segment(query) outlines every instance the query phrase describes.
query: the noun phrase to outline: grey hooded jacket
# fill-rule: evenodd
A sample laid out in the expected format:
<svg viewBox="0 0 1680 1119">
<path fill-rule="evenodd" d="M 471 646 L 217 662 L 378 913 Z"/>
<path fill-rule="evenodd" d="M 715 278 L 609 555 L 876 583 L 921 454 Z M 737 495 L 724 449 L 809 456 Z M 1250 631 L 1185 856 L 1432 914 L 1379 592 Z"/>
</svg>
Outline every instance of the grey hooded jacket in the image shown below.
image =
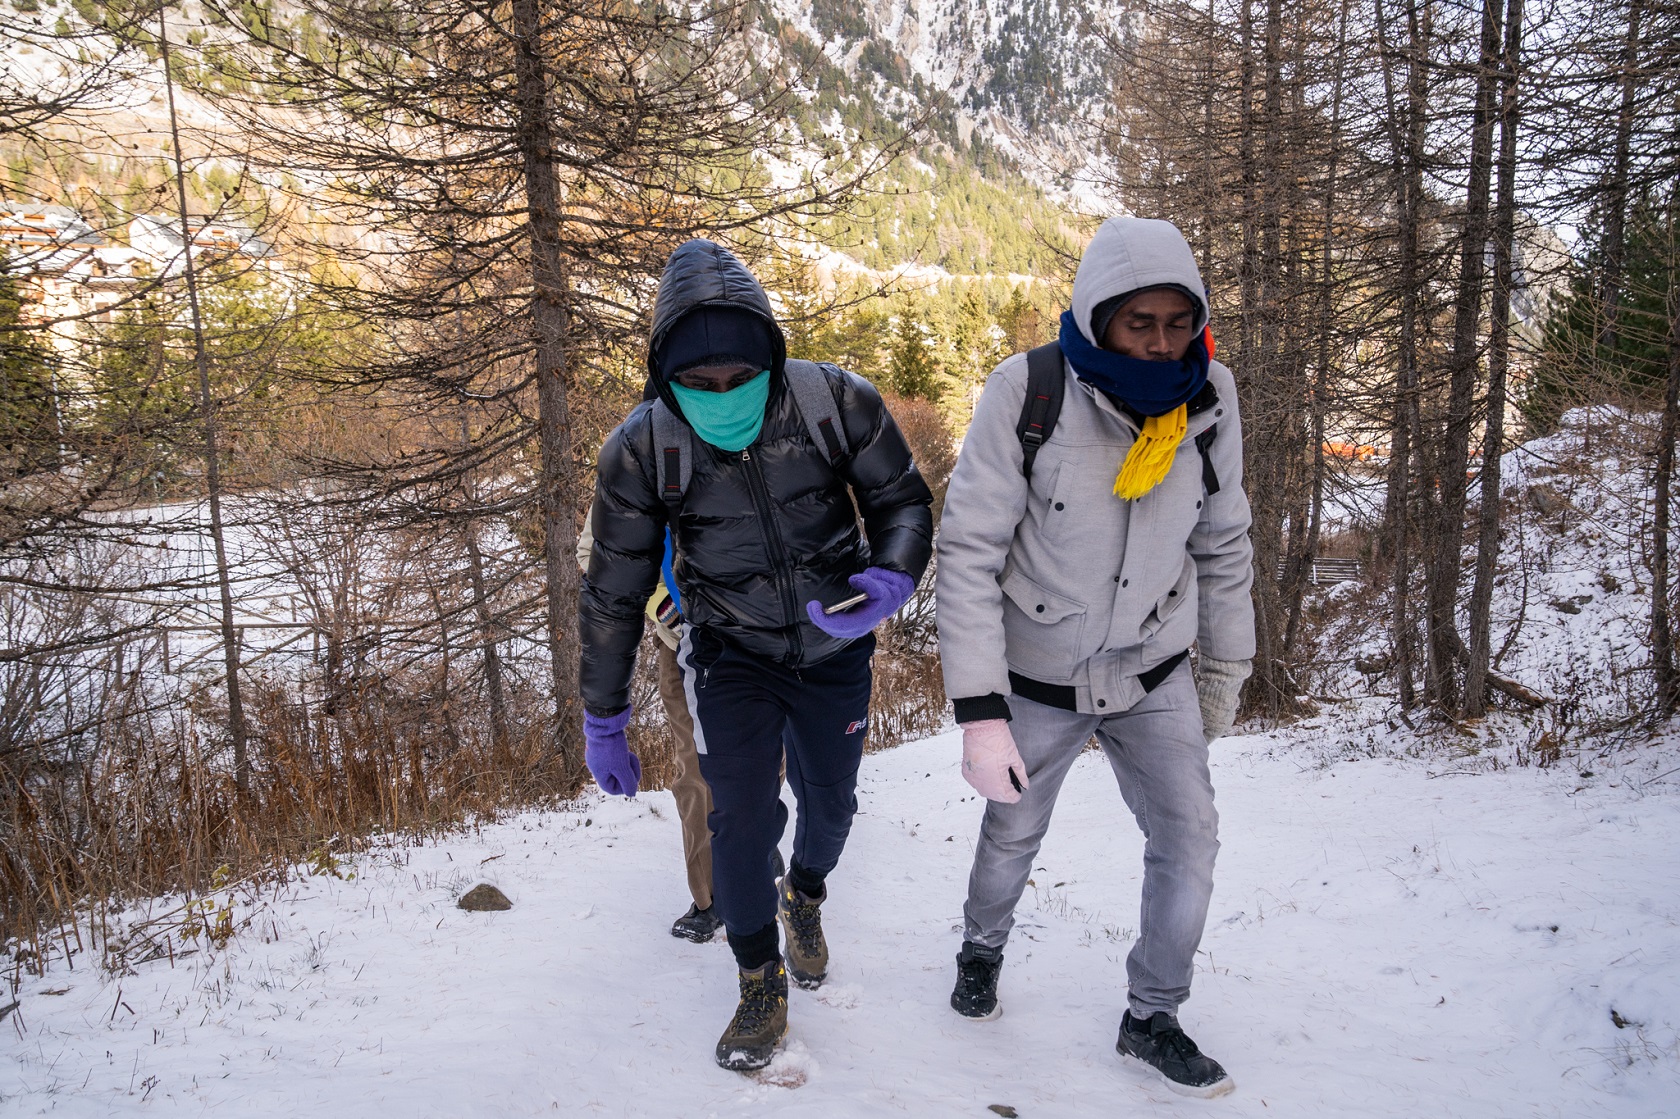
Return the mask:
<svg viewBox="0 0 1680 1119">
<path fill-rule="evenodd" d="M 984 387 L 949 486 L 938 543 L 937 617 L 946 692 L 957 702 L 959 720 L 1008 716 L 1000 697 L 1012 694 L 1009 673 L 1074 688 L 1079 712 L 1102 714 L 1127 710 L 1146 693 L 1137 676 L 1197 644 L 1202 656 L 1227 661 L 1248 661 L 1255 653 L 1249 506 L 1242 485 L 1242 436 L 1233 375 L 1219 361 L 1210 362 L 1209 387 L 1192 406 L 1187 434 L 1164 481 L 1140 499 L 1125 502 L 1111 493 L 1117 472 L 1139 432 L 1135 420 L 1064 367 L 1068 383 L 1058 424 L 1037 455 L 1030 483 L 1022 474 L 1022 450 L 1016 430 L 1026 390 L 1027 360 L 1019 353 L 999 364 Z M 1120 217 L 1104 223 L 1084 253 L 1073 287 L 1072 312 L 1090 341 L 1092 308 L 1114 296 L 1165 283 L 1183 288 L 1198 301 L 1198 328 L 1208 320 L 1205 290 L 1189 246 L 1171 222 Z M 1195 437 L 1216 423 L 1219 431 L 1207 452 L 1220 484 L 1217 494 L 1206 494 Z"/>
</svg>

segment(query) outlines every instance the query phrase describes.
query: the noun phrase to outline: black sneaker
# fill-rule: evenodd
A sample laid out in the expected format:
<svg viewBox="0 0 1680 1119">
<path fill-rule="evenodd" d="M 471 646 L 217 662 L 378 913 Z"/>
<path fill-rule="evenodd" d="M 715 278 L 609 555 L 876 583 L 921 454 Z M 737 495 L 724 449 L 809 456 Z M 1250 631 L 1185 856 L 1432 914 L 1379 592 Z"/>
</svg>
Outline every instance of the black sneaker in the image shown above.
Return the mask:
<svg viewBox="0 0 1680 1119">
<path fill-rule="evenodd" d="M 1157 1012 L 1146 1020 L 1137 1020 L 1129 1010 L 1124 1015 L 1116 1046 L 1117 1052 L 1154 1070 L 1171 1090 L 1179 1094 L 1200 1098 L 1216 1098 L 1234 1090 L 1234 1082 L 1217 1062 L 1201 1053 L 1195 1043 L 1180 1028 L 1174 1016 L 1165 1012 Z"/>
<path fill-rule="evenodd" d="M 715 1060 L 721 1067 L 735 1071 L 750 1071 L 768 1066 L 787 1029 L 787 976 L 781 961 L 774 960 L 752 971 L 739 971 L 740 999 L 737 1011 L 716 1045 Z"/>
<path fill-rule="evenodd" d="M 778 882 L 778 914 L 785 933 L 785 955 L 789 973 L 796 984 L 803 989 L 817 989 L 824 981 L 828 964 L 828 950 L 821 925 L 820 906 L 826 899 L 826 888 L 821 896 L 811 897 L 798 890 L 787 877 Z"/>
<path fill-rule="evenodd" d="M 721 926 L 721 922 L 712 906 L 702 909 L 692 903 L 687 912 L 676 920 L 671 927 L 672 936 L 689 940 L 698 943 L 710 942 Z"/>
<path fill-rule="evenodd" d="M 982 946 L 965 941 L 957 957 L 958 971 L 957 980 L 950 999 L 951 1006 L 960 1015 L 973 1020 L 986 1021 L 995 1019 L 1002 1014 L 996 991 L 1003 958 L 1002 949 Z"/>
</svg>

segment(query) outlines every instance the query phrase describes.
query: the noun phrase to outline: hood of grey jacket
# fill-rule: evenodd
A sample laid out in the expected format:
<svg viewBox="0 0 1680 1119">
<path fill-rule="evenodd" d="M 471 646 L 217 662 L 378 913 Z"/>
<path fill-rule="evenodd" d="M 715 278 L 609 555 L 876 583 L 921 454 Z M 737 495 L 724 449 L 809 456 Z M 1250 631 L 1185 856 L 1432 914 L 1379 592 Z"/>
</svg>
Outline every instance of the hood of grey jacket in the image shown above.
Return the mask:
<svg viewBox="0 0 1680 1119">
<path fill-rule="evenodd" d="M 1223 363 L 1210 361 L 1207 400 L 1199 398 L 1169 473 L 1153 491 L 1131 502 L 1111 494 L 1116 472 L 1138 436 L 1137 424 L 1100 393 L 1087 390 L 1067 366 L 1063 411 L 1051 436 L 1039 450 L 1030 482 L 1021 472 L 1022 450 L 1016 428 L 1026 394 L 1027 359 L 1019 353 L 1001 363 L 986 382 L 949 486 L 938 540 L 937 619 L 946 692 L 954 701 L 1012 694 L 1009 673 L 1075 688 L 1081 712 L 1111 714 L 1126 710 L 1144 695 L 1136 676 L 1196 644 L 1205 657 L 1240 662 L 1254 656 L 1250 511 L 1242 485 L 1242 431 L 1234 379 Z M 1188 245 L 1169 222 L 1118 218 L 1105 224 L 1084 253 L 1074 288 L 1074 313 L 1088 333 L 1091 308 L 1106 298 L 1160 283 L 1203 292 Z M 1218 426 L 1206 455 L 1219 484 L 1216 493 L 1205 487 L 1195 436 Z"/>
<path fill-rule="evenodd" d="M 1071 308 L 1080 330 L 1093 345 L 1102 345 L 1091 330 L 1092 311 L 1103 301 L 1145 288 L 1167 285 L 1182 288 L 1194 301 L 1197 315 L 1193 330 L 1199 331 L 1208 324 L 1210 315 L 1205 286 L 1189 245 L 1174 223 L 1159 219 L 1125 217 L 1109 219 L 1101 226 L 1086 249 L 1075 276 Z"/>
</svg>

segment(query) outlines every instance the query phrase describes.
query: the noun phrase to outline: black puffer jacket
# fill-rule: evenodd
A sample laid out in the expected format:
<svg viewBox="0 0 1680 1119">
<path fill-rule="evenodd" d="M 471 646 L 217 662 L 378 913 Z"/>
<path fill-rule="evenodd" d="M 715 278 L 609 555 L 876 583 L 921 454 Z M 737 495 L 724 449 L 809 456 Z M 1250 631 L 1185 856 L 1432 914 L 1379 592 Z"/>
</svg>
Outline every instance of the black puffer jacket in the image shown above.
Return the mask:
<svg viewBox="0 0 1680 1119">
<path fill-rule="evenodd" d="M 694 239 L 674 252 L 663 273 L 654 309 L 649 364 L 650 382 L 668 408 L 683 415 L 650 355 L 679 317 L 702 305 L 732 305 L 762 315 L 771 325 L 776 354 L 764 424 L 758 439 L 742 453 L 722 452 L 694 436 L 692 475 L 674 529 L 677 580 L 687 620 L 754 654 L 797 667 L 823 661 L 847 644 L 812 626 L 805 611 L 808 600 L 832 603 L 853 594 L 846 578 L 874 564 L 920 579 L 931 553 L 931 495 L 879 394 L 864 379 L 830 365 L 823 368 L 838 405 L 849 452 L 832 468 L 812 441 L 784 377 L 785 343 L 763 289 L 733 254 L 711 242 Z M 580 601 L 581 689 L 587 708 L 602 715 L 625 707 L 647 601 L 659 577 L 668 509 L 659 496 L 651 402 L 642 404 L 609 436 L 599 455 L 592 527 L 595 542 Z M 860 536 L 853 498 L 868 536 Z"/>
</svg>

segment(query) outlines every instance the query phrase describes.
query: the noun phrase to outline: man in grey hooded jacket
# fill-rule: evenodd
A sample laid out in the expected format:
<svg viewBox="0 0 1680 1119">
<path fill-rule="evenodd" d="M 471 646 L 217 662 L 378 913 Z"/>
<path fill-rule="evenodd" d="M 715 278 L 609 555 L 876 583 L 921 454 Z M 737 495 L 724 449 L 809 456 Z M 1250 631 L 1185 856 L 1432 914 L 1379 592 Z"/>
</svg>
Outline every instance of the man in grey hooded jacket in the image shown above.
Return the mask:
<svg viewBox="0 0 1680 1119">
<path fill-rule="evenodd" d="M 986 383 L 950 483 L 938 546 L 938 624 L 946 688 L 964 731 L 964 777 L 988 799 L 970 879 L 953 1008 L 970 1018 L 995 1018 L 1003 948 L 1061 785 L 1083 745 L 1095 734 L 1146 839 L 1140 935 L 1128 959 L 1129 1001 L 1116 1046 L 1123 1056 L 1146 1063 L 1180 1093 L 1209 1097 L 1231 1091 L 1232 1079 L 1185 1035 L 1177 1021 L 1206 919 L 1218 838 L 1207 746 L 1230 728 L 1255 649 L 1249 507 L 1242 488 L 1242 437 L 1233 375 L 1211 357 L 1205 289 L 1189 245 L 1170 222 L 1123 217 L 1105 223 L 1083 254 L 1058 344 L 1064 389 L 1060 416 L 1026 474 L 1020 424 L 1028 385 L 1028 355 L 1005 359 Z M 1194 643 L 1199 657 L 1194 677 L 1186 655 Z"/>
</svg>

